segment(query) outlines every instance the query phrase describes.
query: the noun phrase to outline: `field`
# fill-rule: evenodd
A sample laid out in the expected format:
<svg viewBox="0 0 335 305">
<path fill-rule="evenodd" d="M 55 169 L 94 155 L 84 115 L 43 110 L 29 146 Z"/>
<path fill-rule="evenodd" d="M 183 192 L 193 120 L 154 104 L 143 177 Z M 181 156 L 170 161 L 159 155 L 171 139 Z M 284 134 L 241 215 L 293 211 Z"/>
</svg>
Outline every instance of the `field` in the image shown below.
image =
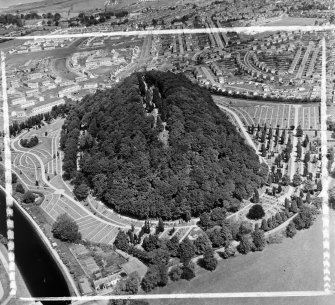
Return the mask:
<svg viewBox="0 0 335 305">
<path fill-rule="evenodd" d="M 271 245 L 262 252 L 249 254 L 246 256 L 241 255 L 237 257 L 229 259 L 219 264 L 217 269 L 213 272 L 209 272 L 199 268 L 197 277 L 189 282 L 184 280 L 173 283 L 167 287 L 156 289 L 153 293 L 197 293 L 232 292 L 287 291 L 314 291 L 323 289 L 322 236 L 322 222 L 320 216 L 311 229 L 298 232 L 297 236 L 293 239 L 285 239 L 281 244 Z M 310 305 L 321 304 L 331 304 L 331 302 L 327 303 L 318 303 L 319 299 L 311 298 L 306 302 L 307 298 L 279 298 L 275 299 L 261 298 L 228 299 L 222 300 L 217 299 L 209 300 L 198 299 L 186 300 L 188 299 L 178 300 L 174 299 L 168 300 L 150 301 L 151 305 L 194 304 L 223 304 L 227 305 L 248 304 L 253 305 L 264 304 L 291 304 L 306 304 Z M 331 211 L 331 224 L 335 217 L 335 212 Z M 332 237 L 335 233 L 334 228 L 332 228 Z M 331 254 L 335 254 L 334 248 Z"/>
<path fill-rule="evenodd" d="M 263 26 L 298 26 L 315 25 L 315 21 L 323 21 L 322 19 L 314 18 L 308 18 L 290 17 L 285 17 L 278 21 L 273 22 L 262 25 Z"/>
</svg>

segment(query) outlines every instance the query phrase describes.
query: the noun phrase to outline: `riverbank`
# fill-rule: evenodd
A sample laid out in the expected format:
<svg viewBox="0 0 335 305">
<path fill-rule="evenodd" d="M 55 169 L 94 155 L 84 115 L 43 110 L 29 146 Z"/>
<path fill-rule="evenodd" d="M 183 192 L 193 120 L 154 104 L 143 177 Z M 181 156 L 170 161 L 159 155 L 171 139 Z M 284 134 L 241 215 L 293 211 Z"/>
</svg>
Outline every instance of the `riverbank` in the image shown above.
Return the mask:
<svg viewBox="0 0 335 305">
<path fill-rule="evenodd" d="M 21 213 L 32 226 L 34 230 L 40 238 L 43 243 L 56 264 L 57 264 L 58 268 L 61 272 L 65 280 L 69 290 L 71 296 L 80 296 L 77 286 L 66 266 L 64 265 L 57 252 L 52 246 L 50 242 L 42 230 L 27 211 L 13 198 L 13 202 L 19 213 Z M 4 189 L 0 184 L 0 189 L 5 193 Z"/>
</svg>

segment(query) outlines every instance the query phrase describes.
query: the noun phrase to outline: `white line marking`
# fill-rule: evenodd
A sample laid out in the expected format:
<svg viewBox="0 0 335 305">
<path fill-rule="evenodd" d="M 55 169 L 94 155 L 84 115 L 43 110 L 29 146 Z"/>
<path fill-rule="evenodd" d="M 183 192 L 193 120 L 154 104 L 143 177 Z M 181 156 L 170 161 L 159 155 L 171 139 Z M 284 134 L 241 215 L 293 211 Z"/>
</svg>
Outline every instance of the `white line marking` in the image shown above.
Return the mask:
<svg viewBox="0 0 335 305">
<path fill-rule="evenodd" d="M 3 118 L 4 124 L 3 129 L 5 134 L 4 137 L 4 148 L 5 158 L 4 162 L 5 170 L 5 180 L 6 202 L 6 206 L 7 220 L 12 220 L 13 211 L 12 209 L 13 205 L 12 194 L 12 182 L 11 159 L 10 141 L 9 122 L 9 115 L 7 95 L 6 66 L 5 68 L 5 55 L 3 51 L 1 51 L 1 64 L 2 82 L 3 104 Z M 8 246 L 9 267 L 10 289 L 10 295 L 15 297 L 16 293 L 15 266 L 14 241 L 14 227 L 12 228 L 7 228 Z"/>
</svg>

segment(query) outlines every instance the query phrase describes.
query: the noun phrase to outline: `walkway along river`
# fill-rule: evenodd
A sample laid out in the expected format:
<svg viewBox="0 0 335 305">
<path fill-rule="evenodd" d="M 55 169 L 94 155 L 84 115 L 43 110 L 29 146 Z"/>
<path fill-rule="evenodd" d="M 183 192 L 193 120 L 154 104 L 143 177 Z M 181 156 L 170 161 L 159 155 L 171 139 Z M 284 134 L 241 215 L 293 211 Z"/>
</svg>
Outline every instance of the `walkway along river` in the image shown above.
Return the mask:
<svg viewBox="0 0 335 305">
<path fill-rule="evenodd" d="M 15 248 L 16 265 L 20 270 L 23 277 L 30 292 L 33 297 L 53 297 L 68 296 L 70 295 L 69 290 L 64 277 L 46 246 L 36 232 L 34 227 L 18 208 L 14 206 L 14 226 Z M 0 190 L 0 233 L 6 237 L 6 204 L 4 191 Z M 51 302 L 55 304 L 59 302 Z"/>
</svg>

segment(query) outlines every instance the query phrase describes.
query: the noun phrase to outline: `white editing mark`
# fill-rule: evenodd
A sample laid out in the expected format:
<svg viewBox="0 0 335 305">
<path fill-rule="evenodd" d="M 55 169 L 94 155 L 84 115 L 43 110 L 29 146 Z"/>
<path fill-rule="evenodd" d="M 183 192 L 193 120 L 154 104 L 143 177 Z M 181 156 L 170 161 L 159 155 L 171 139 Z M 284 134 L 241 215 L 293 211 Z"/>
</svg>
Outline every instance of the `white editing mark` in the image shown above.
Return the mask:
<svg viewBox="0 0 335 305">
<path fill-rule="evenodd" d="M 159 294 L 137 295 L 122 295 L 104 296 L 100 295 L 96 296 L 69 297 L 47 298 L 27 298 L 23 297 L 19 300 L 26 301 L 50 301 L 54 300 L 75 301 L 91 301 L 96 300 L 125 299 L 139 300 L 168 299 L 200 299 L 204 298 L 208 299 L 215 298 L 256 298 L 289 297 L 295 297 L 318 296 L 325 296 L 333 294 L 332 292 L 328 291 L 287 291 L 281 292 L 275 291 L 273 292 L 252 292 L 230 293 L 210 293 L 174 294 Z"/>
<path fill-rule="evenodd" d="M 326 45 L 324 37 L 322 43 L 322 68 L 321 91 L 321 136 L 322 168 L 323 202 L 322 206 L 323 236 L 323 273 L 324 291 L 318 291 L 251 292 L 227 293 L 172 294 L 139 295 L 93 296 L 43 298 L 19 298 L 23 301 L 46 301 L 59 300 L 84 301 L 119 299 L 180 299 L 221 298 L 252 298 L 259 297 L 263 298 L 272 297 L 293 297 L 316 296 L 324 296 L 334 294 L 331 290 L 329 239 L 329 228 L 328 185 L 327 156 L 326 95 Z M 119 32 L 103 32 L 87 33 L 27 36 L 14 37 L 13 39 L 43 39 L 92 37 L 113 36 L 161 35 L 182 34 L 186 34 L 234 32 L 248 34 L 259 33 L 267 31 L 295 31 L 299 30 L 304 32 L 313 31 L 324 31 L 335 30 L 335 25 L 329 25 L 327 26 L 267 26 L 263 27 L 259 26 L 226 28 L 196 29 L 183 29 L 161 30 Z M 12 203 L 11 164 L 8 109 L 6 76 L 5 69 L 5 55 L 1 51 L 2 82 L 3 94 L 3 110 L 5 138 L 5 156 L 7 217 L 12 217 Z M 10 253 L 10 266 L 11 294 L 15 295 L 16 291 L 15 274 L 15 268 L 13 247 Z M 8 236 L 9 240 L 14 240 L 14 235 L 13 230 L 8 229 Z M 9 38 L 0 36 L 0 38 Z"/>
<path fill-rule="evenodd" d="M 11 39 L 23 40 L 32 39 L 47 39 L 68 38 L 75 37 L 73 38 L 90 37 L 117 36 L 127 36 L 150 35 L 166 35 L 183 34 L 220 33 L 237 32 L 235 33 L 253 34 L 272 31 L 282 31 L 286 32 L 297 31 L 307 32 L 314 31 L 335 31 L 335 25 L 324 25 L 322 26 L 260 26 L 238 27 L 213 28 L 179 29 L 170 29 L 144 30 L 140 31 L 136 30 L 132 31 L 99 32 L 83 33 L 57 34 L 42 35 L 30 36 L 29 35 L 23 36 L 11 37 Z M 8 37 L 4 36 L 0 36 L 0 39 L 8 39 Z M 84 28 L 76 29 L 78 31 Z"/>
<path fill-rule="evenodd" d="M 323 269 L 324 277 L 324 288 L 325 292 L 329 292 L 331 279 L 330 276 L 330 254 L 329 250 L 330 246 L 329 219 L 328 194 L 329 185 L 328 176 L 328 172 L 327 163 L 328 165 L 327 153 L 328 149 L 327 144 L 327 126 L 326 122 L 327 116 L 327 107 L 326 102 L 327 98 L 326 91 L 326 46 L 325 37 L 323 37 L 322 42 L 322 67 L 321 90 L 321 144 L 322 164 L 322 168 L 321 177 L 323 194 L 322 199 L 323 199 L 322 203 L 323 241 L 323 259 L 324 271 Z"/>
<path fill-rule="evenodd" d="M 1 62 L 2 84 L 3 106 L 3 115 L 4 147 L 5 159 L 4 157 L 5 175 L 5 180 L 6 202 L 7 224 L 9 224 L 7 228 L 8 248 L 9 267 L 10 289 L 10 295 L 15 297 L 16 293 L 15 266 L 14 243 L 14 223 L 12 219 L 13 213 L 12 209 L 13 205 L 12 194 L 12 188 L 11 157 L 10 144 L 9 121 L 7 93 L 6 69 L 5 64 L 5 55 L 3 51 L 1 51 Z"/>
</svg>

